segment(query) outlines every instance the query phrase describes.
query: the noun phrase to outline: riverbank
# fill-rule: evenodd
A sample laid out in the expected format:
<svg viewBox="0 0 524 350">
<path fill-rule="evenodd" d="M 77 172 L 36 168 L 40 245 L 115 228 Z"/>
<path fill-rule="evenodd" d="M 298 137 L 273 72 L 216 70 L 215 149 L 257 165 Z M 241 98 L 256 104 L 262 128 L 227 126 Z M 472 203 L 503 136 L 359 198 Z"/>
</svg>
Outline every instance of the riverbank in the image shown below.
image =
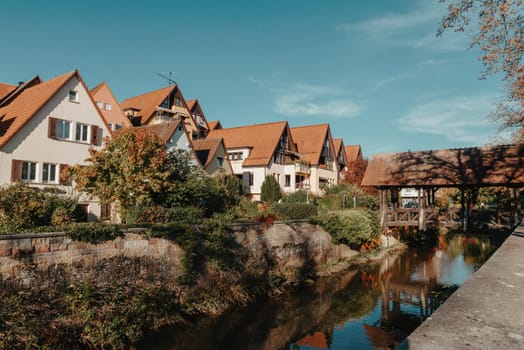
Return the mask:
<svg viewBox="0 0 524 350">
<path fill-rule="evenodd" d="M 455 292 L 451 296 L 438 310 L 411 334 L 401 345 L 400 349 L 419 349 L 428 350 L 451 349 L 489 349 L 493 350 L 524 349 L 524 296 L 522 292 L 524 288 L 524 225 L 520 225 L 506 240 L 503 244 L 479 270 Z"/>
<path fill-rule="evenodd" d="M 351 264 L 365 264 L 382 257 L 388 251 L 362 256 L 343 245 L 332 244 L 330 235 L 318 226 L 301 221 L 268 225 L 239 224 L 229 227 L 230 244 L 227 253 L 232 260 L 230 265 L 221 264 L 220 260 L 210 261 L 203 248 L 211 242 L 192 236 L 191 256 L 176 241 L 129 232 L 114 240 L 96 244 L 73 241 L 62 234 L 26 234 L 0 237 L 0 311 L 0 348 L 24 348 L 24 344 L 43 345 L 56 349 L 70 348 L 129 346 L 149 331 L 168 325 L 175 325 L 197 315 L 218 315 L 229 309 L 250 304 L 257 296 L 279 294 L 299 283 L 306 283 L 321 275 L 332 275 L 345 269 Z M 195 275 L 191 284 L 180 281 L 188 272 Z M 192 259 L 192 270 L 187 271 L 188 257 Z M 61 341 L 63 335 L 69 342 Z"/>
</svg>

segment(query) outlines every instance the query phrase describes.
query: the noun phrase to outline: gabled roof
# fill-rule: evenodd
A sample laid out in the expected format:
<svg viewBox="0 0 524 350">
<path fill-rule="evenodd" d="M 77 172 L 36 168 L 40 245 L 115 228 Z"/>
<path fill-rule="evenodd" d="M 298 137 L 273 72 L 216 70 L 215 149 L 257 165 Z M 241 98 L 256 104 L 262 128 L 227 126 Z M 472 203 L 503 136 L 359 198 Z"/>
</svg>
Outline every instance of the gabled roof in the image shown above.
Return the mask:
<svg viewBox="0 0 524 350">
<path fill-rule="evenodd" d="M 343 159 L 345 163 L 343 164 L 347 165 L 348 161 L 348 157 L 347 156 L 342 138 L 335 138 L 337 139 L 333 139 L 334 148 L 337 159 L 342 152 Z"/>
<path fill-rule="evenodd" d="M 145 93 L 122 101 L 121 105 L 122 111 L 128 108 L 139 109 L 142 117 L 142 124 L 147 124 L 148 121 L 153 117 L 156 107 L 160 106 L 165 99 L 169 96 L 171 92 L 175 91 L 177 89 L 177 85 L 172 85 L 154 91 Z"/>
<path fill-rule="evenodd" d="M 14 85 L 4 83 L 0 83 L 0 99 L 4 96 L 6 95 L 15 89 L 17 87 Z"/>
<path fill-rule="evenodd" d="M 409 187 L 428 186 L 446 187 L 470 185 L 475 186 L 484 186 L 524 184 L 524 144 L 450 149 L 397 153 L 373 155 L 362 180 L 362 186 L 391 187 Z"/>
<path fill-rule="evenodd" d="M 194 111 L 196 106 L 199 105 L 197 99 L 191 99 L 193 100 L 188 100 L 187 103 L 189 109 L 192 113 Z"/>
<path fill-rule="evenodd" d="M 201 106 L 198 100 L 199 99 L 192 99 L 194 100 L 187 101 L 187 105 L 192 117 L 195 113 L 196 114 L 200 115 L 204 123 L 204 128 L 209 131 L 209 125 L 207 122 L 205 115 Z"/>
<path fill-rule="evenodd" d="M 221 129 L 223 128 L 219 120 L 214 121 L 208 122 L 209 130 L 214 130 Z"/>
<path fill-rule="evenodd" d="M 226 149 L 239 148 L 251 148 L 250 155 L 243 161 L 243 166 L 266 166 L 270 164 L 273 155 L 278 145 L 281 135 L 289 129 L 287 121 L 276 122 L 231 128 L 211 130 L 207 138 L 223 138 Z"/>
<path fill-rule="evenodd" d="M 313 165 L 318 165 L 325 140 L 330 135 L 329 124 L 317 124 L 319 125 L 314 125 L 290 128 L 291 132 L 293 138 L 297 145 L 298 151 L 301 155 L 301 159 Z"/>
<path fill-rule="evenodd" d="M 104 81 L 89 91 L 90 95 L 96 100 L 97 94 L 103 92 L 103 90 L 107 91 L 110 97 L 114 101 L 107 101 L 111 102 L 112 108 L 110 111 L 103 109 L 99 109 L 106 123 L 119 124 L 124 127 L 130 127 L 133 125 L 131 123 L 124 113 L 106 81 Z"/>
<path fill-rule="evenodd" d="M 348 145 L 350 146 L 345 146 L 345 150 L 348 161 L 349 162 L 353 162 L 359 159 L 360 158 L 362 158 L 361 146 L 359 145 Z"/>
<path fill-rule="evenodd" d="M 8 93 L 1 97 L 0 100 L 0 107 L 4 107 L 12 101 L 26 89 L 39 84 L 42 82 L 39 76 L 36 76 L 31 79 L 25 82 L 22 82 Z"/>
<path fill-rule="evenodd" d="M 175 132 L 177 128 L 181 123 L 181 119 L 175 119 L 174 121 L 142 126 L 136 128 L 138 132 L 148 132 L 158 137 L 160 141 L 166 144 L 168 143 L 171 137 Z"/>
<path fill-rule="evenodd" d="M 193 147 L 199 159 L 201 164 L 205 167 L 209 165 L 215 157 L 216 153 L 220 146 L 223 142 L 223 138 L 208 138 L 204 140 L 193 140 Z"/>
<path fill-rule="evenodd" d="M 77 70 L 76 70 L 23 90 L 10 104 L 0 108 L 0 149 L 30 120 L 73 76 L 77 76 L 80 81 L 81 79 Z"/>
</svg>

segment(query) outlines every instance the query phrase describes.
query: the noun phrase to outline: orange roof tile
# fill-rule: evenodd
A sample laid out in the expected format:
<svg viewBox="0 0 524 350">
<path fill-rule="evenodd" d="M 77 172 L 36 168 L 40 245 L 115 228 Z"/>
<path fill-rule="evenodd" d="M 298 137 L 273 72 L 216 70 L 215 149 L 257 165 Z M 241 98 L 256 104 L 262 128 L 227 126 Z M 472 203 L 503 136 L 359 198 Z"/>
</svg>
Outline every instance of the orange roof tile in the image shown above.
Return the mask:
<svg viewBox="0 0 524 350">
<path fill-rule="evenodd" d="M 172 85 L 154 91 L 145 93 L 122 101 L 121 106 L 122 110 L 129 108 L 139 109 L 142 117 L 142 124 L 147 124 L 149 120 L 153 117 L 156 107 L 160 106 L 164 100 L 168 97 L 171 92 L 177 88 L 177 85 Z"/>
<path fill-rule="evenodd" d="M 194 111 L 193 110 L 197 104 L 198 103 L 197 99 L 193 99 L 188 101 L 187 100 L 187 104 L 190 111 Z"/>
<path fill-rule="evenodd" d="M 176 119 L 175 121 L 169 122 L 154 124 L 138 127 L 134 128 L 139 132 L 148 132 L 152 134 L 157 136 L 160 140 L 162 142 L 167 144 L 177 128 L 180 123 L 180 119 Z"/>
<path fill-rule="evenodd" d="M 318 165 L 323 147 L 325 139 L 329 134 L 329 124 L 317 124 L 319 125 L 314 125 L 290 128 L 291 132 L 293 138 L 297 145 L 298 151 L 301 155 L 301 159 L 313 165 Z"/>
<path fill-rule="evenodd" d="M 17 87 L 14 85 L 7 84 L 3 83 L 0 83 L 0 99 L 4 96 L 6 95 L 15 89 Z"/>
<path fill-rule="evenodd" d="M 211 130 L 222 129 L 222 125 L 221 125 L 220 121 L 217 120 L 215 121 L 208 122 L 209 130 Z"/>
<path fill-rule="evenodd" d="M 214 158 L 217 151 L 221 143 L 223 143 L 223 138 L 207 138 L 204 140 L 193 140 L 193 146 L 196 153 L 201 163 L 205 167 L 209 165 Z"/>
<path fill-rule="evenodd" d="M 226 149 L 239 148 L 251 148 L 250 155 L 243 161 L 243 166 L 265 166 L 269 164 L 275 151 L 281 136 L 288 128 L 288 123 L 285 121 L 276 122 L 231 128 L 211 130 L 207 138 L 223 138 Z"/>
<path fill-rule="evenodd" d="M 0 108 L 0 149 L 4 146 L 61 88 L 75 75 L 80 79 L 79 72 L 75 70 L 45 82 L 36 85 L 26 89 L 14 100 L 9 104 Z"/>
<path fill-rule="evenodd" d="M 524 144 L 519 145 L 505 145 L 437 150 L 373 155 L 362 180 L 362 186 L 389 187 L 404 187 L 433 186 L 452 187 L 456 185 L 464 185 L 487 186 L 511 184 L 524 184 Z"/>
<path fill-rule="evenodd" d="M 360 158 L 362 158 L 361 146 L 359 145 L 347 145 L 349 146 L 345 146 L 345 150 L 348 161 L 349 162 L 353 162 Z"/>
</svg>

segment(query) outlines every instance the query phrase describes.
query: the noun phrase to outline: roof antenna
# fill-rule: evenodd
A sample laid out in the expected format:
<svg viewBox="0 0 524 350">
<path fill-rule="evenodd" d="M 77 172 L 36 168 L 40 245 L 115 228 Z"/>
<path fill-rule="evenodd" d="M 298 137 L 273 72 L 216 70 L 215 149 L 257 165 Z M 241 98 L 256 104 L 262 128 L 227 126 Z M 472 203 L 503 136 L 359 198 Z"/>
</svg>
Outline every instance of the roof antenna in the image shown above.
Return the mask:
<svg viewBox="0 0 524 350">
<path fill-rule="evenodd" d="M 169 74 L 170 75 L 161 74 L 166 72 L 161 72 L 163 73 L 157 73 L 157 75 L 158 75 L 162 78 L 168 82 L 168 85 L 176 85 L 177 83 L 172 78 L 172 72 L 168 72 Z"/>
</svg>

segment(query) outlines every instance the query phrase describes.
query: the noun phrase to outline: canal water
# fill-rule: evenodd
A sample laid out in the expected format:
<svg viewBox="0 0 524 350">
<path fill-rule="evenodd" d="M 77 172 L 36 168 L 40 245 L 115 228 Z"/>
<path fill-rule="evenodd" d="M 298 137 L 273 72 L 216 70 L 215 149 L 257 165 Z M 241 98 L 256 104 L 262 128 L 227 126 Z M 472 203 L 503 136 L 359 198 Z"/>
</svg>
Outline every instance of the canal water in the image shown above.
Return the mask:
<svg viewBox="0 0 524 350">
<path fill-rule="evenodd" d="M 335 277 L 319 279 L 313 285 L 301 287 L 280 297 L 261 301 L 245 309 L 230 312 L 216 319 L 201 319 L 192 326 L 165 330 L 139 345 L 137 349 L 229 349 L 264 350 L 284 349 L 288 350 L 311 349 L 391 349 L 397 346 L 462 284 L 478 269 L 501 244 L 506 236 L 496 235 L 449 234 L 440 238 L 434 247 L 410 248 L 402 253 L 386 257 L 382 261 L 343 273 Z"/>
</svg>

